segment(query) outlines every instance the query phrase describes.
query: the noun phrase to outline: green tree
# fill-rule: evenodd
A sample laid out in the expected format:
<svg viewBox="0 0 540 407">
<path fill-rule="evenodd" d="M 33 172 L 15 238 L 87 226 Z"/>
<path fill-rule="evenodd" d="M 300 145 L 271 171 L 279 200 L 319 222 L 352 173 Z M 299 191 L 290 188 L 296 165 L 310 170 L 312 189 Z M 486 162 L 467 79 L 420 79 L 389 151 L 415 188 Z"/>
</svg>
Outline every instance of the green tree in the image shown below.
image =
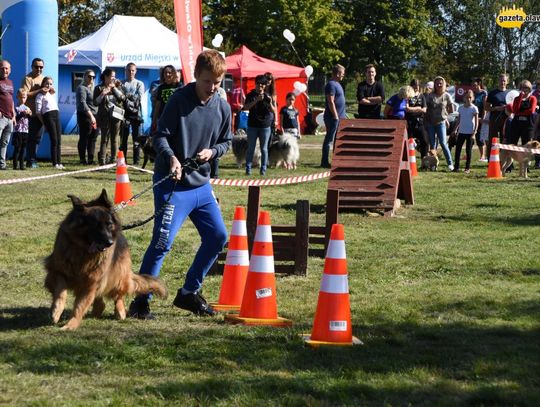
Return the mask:
<svg viewBox="0 0 540 407">
<path fill-rule="evenodd" d="M 430 23 L 430 14 L 428 10 L 426 0 L 339 0 L 335 2 L 343 17 L 352 27 L 340 41 L 340 48 L 347 56 L 346 66 L 349 72 L 362 73 L 364 66 L 368 63 L 375 63 L 378 67 L 378 72 L 384 76 L 388 76 L 390 80 L 406 80 L 415 73 L 414 62 L 420 67 L 427 61 L 438 58 L 438 50 L 445 41 Z"/>
<path fill-rule="evenodd" d="M 224 49 L 227 54 L 240 45 L 245 45 L 263 56 L 297 65 L 300 63 L 289 43 L 281 34 L 285 28 L 295 33 L 296 39 L 293 44 L 304 64 L 310 64 L 316 68 L 327 70 L 335 63 L 345 56 L 338 46 L 340 40 L 349 27 L 341 18 L 341 13 L 333 7 L 332 3 L 325 0 L 299 0 L 295 1 L 279 0 L 262 0 L 257 2 L 250 0 L 207 0 L 205 9 L 205 42 L 207 46 L 215 34 L 220 33 L 224 36 Z"/>
</svg>

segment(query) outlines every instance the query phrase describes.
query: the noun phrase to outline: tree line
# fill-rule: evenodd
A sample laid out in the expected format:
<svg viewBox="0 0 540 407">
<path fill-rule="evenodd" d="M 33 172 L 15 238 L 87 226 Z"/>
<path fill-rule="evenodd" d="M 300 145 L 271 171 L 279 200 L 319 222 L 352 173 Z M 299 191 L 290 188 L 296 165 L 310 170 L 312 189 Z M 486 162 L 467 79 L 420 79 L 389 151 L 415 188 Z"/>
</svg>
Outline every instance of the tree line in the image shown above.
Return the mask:
<svg viewBox="0 0 540 407">
<path fill-rule="evenodd" d="M 262 56 L 296 65 L 311 64 L 317 72 L 329 72 L 334 64 L 339 63 L 345 66 L 349 78 L 359 77 L 367 63 L 376 63 L 378 72 L 391 82 L 403 82 L 415 77 L 429 79 L 443 74 L 449 81 L 467 83 L 474 77 L 481 77 L 492 84 L 500 72 L 507 72 L 512 80 L 524 78 L 535 79 L 540 65 L 540 23 L 526 23 L 520 28 L 502 28 L 496 24 L 496 17 L 503 6 L 508 6 L 514 2 L 491 0 L 231 0 L 203 0 L 203 21 L 205 46 L 210 47 L 212 38 L 219 33 L 225 37 L 221 48 L 227 55 L 243 44 Z M 59 0 L 60 19 L 59 24 L 61 43 L 74 41 L 97 30 L 115 14 L 145 16 L 153 16 L 171 30 L 175 30 L 173 0 Z M 521 0 L 519 4 L 527 14 L 540 14 L 540 0 Z M 281 34 L 287 28 L 297 37 L 291 45 Z"/>
</svg>

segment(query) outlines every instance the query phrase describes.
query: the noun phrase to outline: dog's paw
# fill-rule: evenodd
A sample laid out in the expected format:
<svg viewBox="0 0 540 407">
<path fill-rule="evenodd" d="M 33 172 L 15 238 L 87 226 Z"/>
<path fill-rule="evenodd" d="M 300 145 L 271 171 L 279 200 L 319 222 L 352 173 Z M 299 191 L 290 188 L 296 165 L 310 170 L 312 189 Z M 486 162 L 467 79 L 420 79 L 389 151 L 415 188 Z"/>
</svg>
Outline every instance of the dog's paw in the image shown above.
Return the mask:
<svg viewBox="0 0 540 407">
<path fill-rule="evenodd" d="M 60 328 L 62 331 L 66 331 L 75 330 L 80 326 L 80 321 L 74 318 L 71 318 L 65 325 Z"/>
<path fill-rule="evenodd" d="M 57 324 L 59 321 L 63 312 L 63 310 L 62 309 L 54 308 L 51 312 L 51 318 L 54 324 Z"/>
</svg>

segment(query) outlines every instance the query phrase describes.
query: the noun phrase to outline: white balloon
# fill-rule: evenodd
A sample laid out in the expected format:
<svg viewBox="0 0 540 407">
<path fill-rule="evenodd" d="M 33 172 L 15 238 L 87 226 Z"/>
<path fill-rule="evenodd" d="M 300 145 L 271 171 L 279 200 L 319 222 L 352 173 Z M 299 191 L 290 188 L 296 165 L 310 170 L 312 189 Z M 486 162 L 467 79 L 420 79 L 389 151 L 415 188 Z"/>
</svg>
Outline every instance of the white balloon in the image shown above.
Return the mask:
<svg viewBox="0 0 540 407">
<path fill-rule="evenodd" d="M 221 45 L 223 41 L 223 37 L 222 35 L 218 33 L 212 40 L 212 44 L 215 48 L 219 48 Z"/>
<path fill-rule="evenodd" d="M 307 65 L 304 70 L 306 74 L 306 75 L 308 78 L 313 74 L 313 70 L 314 71 L 312 66 L 311 65 Z"/>
<path fill-rule="evenodd" d="M 283 32 L 283 36 L 291 43 L 294 42 L 295 38 L 295 36 L 289 29 L 285 29 Z"/>
<path fill-rule="evenodd" d="M 324 121 L 324 112 L 321 113 L 317 115 L 315 120 L 318 125 L 322 127 L 324 127 L 325 126 Z"/>
<path fill-rule="evenodd" d="M 505 100 L 507 105 L 508 105 L 512 104 L 514 100 L 520 93 L 518 90 L 510 90 L 506 95 L 506 96 Z"/>
<path fill-rule="evenodd" d="M 306 84 L 303 83 L 298 81 L 295 81 L 293 85 L 295 90 L 296 90 L 300 93 L 306 92 L 307 88 Z"/>
<path fill-rule="evenodd" d="M 298 89 L 294 89 L 293 92 L 293 93 L 295 96 L 299 96 L 301 93 Z"/>
</svg>

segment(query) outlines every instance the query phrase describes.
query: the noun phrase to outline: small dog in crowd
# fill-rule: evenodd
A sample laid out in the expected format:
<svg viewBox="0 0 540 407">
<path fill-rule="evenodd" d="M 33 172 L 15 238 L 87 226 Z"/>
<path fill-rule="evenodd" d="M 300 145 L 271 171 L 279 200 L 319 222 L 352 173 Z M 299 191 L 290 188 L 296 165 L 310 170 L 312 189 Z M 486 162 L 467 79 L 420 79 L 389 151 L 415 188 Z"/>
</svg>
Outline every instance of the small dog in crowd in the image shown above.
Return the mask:
<svg viewBox="0 0 540 407">
<path fill-rule="evenodd" d="M 143 136 L 145 137 L 140 137 L 140 145 L 143 152 L 143 161 L 142 168 L 144 169 L 149 161 L 154 162 L 156 153 L 152 145 L 152 137 L 150 136 Z"/>
<path fill-rule="evenodd" d="M 126 319 L 124 299 L 125 295 L 154 293 L 162 297 L 167 297 L 166 287 L 161 281 L 153 277 L 133 273 L 130 253 L 127 241 L 121 231 L 121 225 L 104 188 L 101 195 L 93 201 L 83 202 L 76 196 L 68 195 L 74 206 L 60 225 L 52 252 L 44 261 L 46 271 L 45 286 L 52 294 L 52 303 L 51 312 L 53 323 L 58 323 L 65 307 L 68 289 L 75 293 L 75 299 L 72 318 L 62 327 L 62 330 L 74 330 L 78 328 L 84 316 L 93 304 L 92 314 L 100 318 L 105 308 L 104 296 L 113 299 L 115 304 L 115 313 L 118 319 Z"/>
<path fill-rule="evenodd" d="M 505 172 L 508 167 L 512 164 L 513 160 L 518 161 L 519 165 L 519 176 L 524 178 L 528 178 L 527 171 L 528 166 L 530 161 L 534 160 L 534 154 L 530 152 L 515 151 L 500 149 L 500 163 L 501 169 L 503 176 L 505 176 Z M 521 147 L 529 149 L 540 149 L 540 142 L 535 140 L 534 141 L 530 141 Z"/>
<path fill-rule="evenodd" d="M 437 171 L 438 166 L 439 162 L 437 151 L 436 149 L 432 149 L 430 150 L 429 150 L 427 155 L 422 158 L 421 168 L 422 170 Z"/>
<path fill-rule="evenodd" d="M 236 159 L 237 167 L 240 168 L 245 165 L 248 146 L 247 134 L 244 129 L 238 129 L 234 134 L 232 140 L 232 150 L 234 155 Z M 257 143 L 254 153 L 252 165 L 255 167 L 259 166 L 260 162 L 261 154 L 259 147 Z"/>
<path fill-rule="evenodd" d="M 300 154 L 297 138 L 292 134 L 286 132 L 278 135 L 273 139 L 269 149 L 269 162 L 271 166 L 278 167 L 282 165 L 287 169 L 292 170 L 296 169 Z"/>
</svg>

